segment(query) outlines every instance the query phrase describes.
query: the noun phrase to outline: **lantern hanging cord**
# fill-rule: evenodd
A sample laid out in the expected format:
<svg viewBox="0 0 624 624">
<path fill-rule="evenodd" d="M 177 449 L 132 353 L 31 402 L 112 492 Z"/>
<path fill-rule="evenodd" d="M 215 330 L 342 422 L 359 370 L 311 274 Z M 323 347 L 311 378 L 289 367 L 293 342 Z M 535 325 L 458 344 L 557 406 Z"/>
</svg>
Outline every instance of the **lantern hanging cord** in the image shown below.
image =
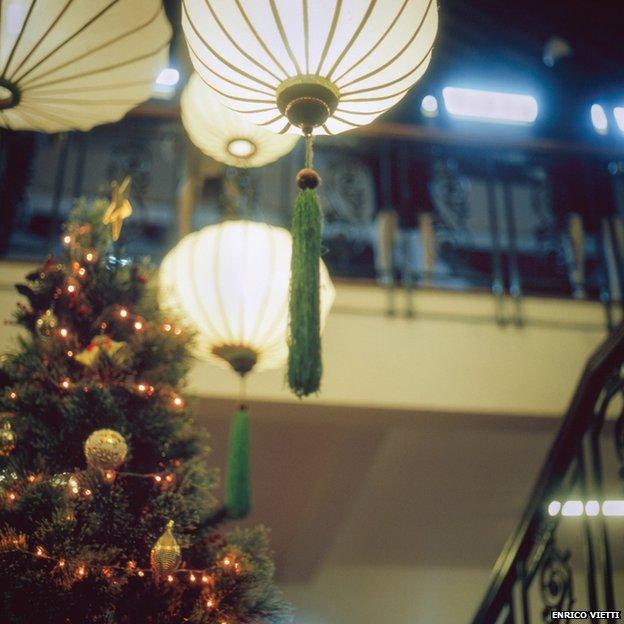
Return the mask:
<svg viewBox="0 0 624 624">
<path fill-rule="evenodd" d="M 240 409 L 247 409 L 247 396 L 246 379 L 246 375 L 240 375 L 239 395 L 239 399 Z"/>
<path fill-rule="evenodd" d="M 306 132 L 305 137 L 305 164 L 306 168 L 313 169 L 313 136 L 311 132 Z"/>
</svg>

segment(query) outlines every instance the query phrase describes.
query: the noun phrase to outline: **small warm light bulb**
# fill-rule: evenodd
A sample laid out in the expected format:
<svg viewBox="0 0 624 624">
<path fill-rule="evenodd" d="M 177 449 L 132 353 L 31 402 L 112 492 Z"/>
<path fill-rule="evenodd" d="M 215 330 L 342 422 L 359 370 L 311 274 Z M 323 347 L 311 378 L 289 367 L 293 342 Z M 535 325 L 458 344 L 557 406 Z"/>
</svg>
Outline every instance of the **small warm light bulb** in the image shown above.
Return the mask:
<svg viewBox="0 0 624 624">
<path fill-rule="evenodd" d="M 124 308 L 122 308 L 119 312 L 119 316 L 122 318 L 127 318 L 128 314 L 128 310 Z"/>
<path fill-rule="evenodd" d="M 174 330 L 174 334 L 176 335 L 180 335 L 182 332 L 183 331 L 179 328 L 175 328 Z"/>
<path fill-rule="evenodd" d="M 90 251 L 85 254 L 85 260 L 88 262 L 93 262 L 95 259 L 95 254 L 92 252 Z"/>
<path fill-rule="evenodd" d="M 139 570 L 137 573 L 138 576 L 140 577 L 144 577 L 145 574 L 143 570 Z"/>
<path fill-rule="evenodd" d="M 165 478 L 165 479 L 168 483 L 172 483 L 174 480 L 174 476 L 171 474 L 167 474 Z"/>
<path fill-rule="evenodd" d="M 215 606 L 215 602 L 214 599 L 210 598 L 209 597 L 206 601 L 206 607 L 210 609 L 211 609 Z"/>
<path fill-rule="evenodd" d="M 69 331 L 65 328 L 61 328 L 59 331 L 61 337 L 65 338 L 69 335 Z"/>
<path fill-rule="evenodd" d="M 112 481 L 115 477 L 115 472 L 111 470 L 106 470 L 105 473 L 105 477 L 108 481 Z"/>
<path fill-rule="evenodd" d="M 13 502 L 17 499 L 17 495 L 13 492 L 9 492 L 7 495 L 9 502 Z"/>
<path fill-rule="evenodd" d="M 12 391 L 9 394 L 9 398 L 12 400 L 16 400 L 17 396 L 16 392 Z"/>
<path fill-rule="evenodd" d="M 67 352 L 67 356 L 71 358 L 74 354 L 72 350 L 68 350 Z"/>
<path fill-rule="evenodd" d="M 63 238 L 63 242 L 65 245 L 69 245 L 70 244 L 72 240 L 71 236 L 67 235 L 66 234 Z"/>
<path fill-rule="evenodd" d="M 170 583 L 171 583 L 175 580 L 174 579 L 173 575 L 169 574 L 167 577 L 167 581 Z"/>
<path fill-rule="evenodd" d="M 142 393 L 146 392 L 147 388 L 147 385 L 142 383 L 141 383 L 137 385 L 137 390 Z"/>
<path fill-rule="evenodd" d="M 46 554 L 45 553 L 44 549 L 40 546 L 38 546 L 35 551 L 35 553 L 38 557 L 42 557 Z"/>
<path fill-rule="evenodd" d="M 71 384 L 70 380 L 68 378 L 64 378 L 60 383 L 61 388 L 65 389 L 69 389 L 69 388 Z"/>
<path fill-rule="evenodd" d="M 78 275 L 83 278 L 86 273 L 86 269 L 84 267 L 80 267 L 78 270 Z"/>
<path fill-rule="evenodd" d="M 58 566 L 61 568 L 64 568 L 66 563 L 64 559 L 60 559 L 58 562 Z"/>
<path fill-rule="evenodd" d="M 144 326 L 142 321 L 137 320 L 137 321 L 134 322 L 133 326 L 136 331 L 140 331 L 142 330 Z"/>
<path fill-rule="evenodd" d="M 85 566 L 82 565 L 77 568 L 76 572 L 79 577 L 84 577 L 86 574 L 86 570 Z"/>
<path fill-rule="evenodd" d="M 166 324 L 163 324 L 163 331 L 168 332 L 170 332 L 172 329 L 172 325 L 168 323 L 164 323 Z"/>
<path fill-rule="evenodd" d="M 230 557 L 226 556 L 223 560 L 223 564 L 225 567 L 229 567 L 232 563 L 232 561 Z"/>
<path fill-rule="evenodd" d="M 193 583 L 196 581 L 196 576 L 191 572 L 189 576 L 189 580 L 192 584 Z"/>
<path fill-rule="evenodd" d="M 35 482 L 36 478 L 36 476 L 32 474 L 31 474 L 27 476 L 27 480 L 31 483 Z"/>
<path fill-rule="evenodd" d="M 182 398 L 177 396 L 175 398 L 174 396 L 173 402 L 174 406 L 178 407 L 182 407 L 184 404 L 184 402 Z"/>
<path fill-rule="evenodd" d="M 204 584 L 208 583 L 210 579 L 206 574 L 203 574 L 201 579 Z"/>
<path fill-rule="evenodd" d="M 85 489 L 84 492 L 83 492 L 86 497 L 88 497 L 92 495 L 92 491 L 89 489 Z"/>
<path fill-rule="evenodd" d="M 154 477 L 154 481 L 157 483 L 161 483 L 162 481 L 162 477 L 159 475 L 155 475 Z"/>
<path fill-rule="evenodd" d="M 70 292 L 70 294 L 75 292 L 76 288 L 74 284 L 69 284 L 66 289 L 69 294 Z"/>
</svg>

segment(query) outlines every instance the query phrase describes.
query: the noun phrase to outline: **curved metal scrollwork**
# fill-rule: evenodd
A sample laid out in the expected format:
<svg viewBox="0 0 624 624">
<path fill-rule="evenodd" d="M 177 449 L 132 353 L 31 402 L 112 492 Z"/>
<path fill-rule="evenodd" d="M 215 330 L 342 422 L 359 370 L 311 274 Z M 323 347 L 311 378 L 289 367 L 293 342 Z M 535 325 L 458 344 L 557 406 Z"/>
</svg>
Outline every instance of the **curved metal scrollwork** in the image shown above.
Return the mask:
<svg viewBox="0 0 624 624">
<path fill-rule="evenodd" d="M 569 550 L 562 551 L 557 548 L 552 538 L 548 544 L 542 561 L 540 573 L 540 591 L 544 605 L 543 612 L 543 621 L 547 624 L 553 622 L 551 615 L 553 611 L 570 611 L 574 603 L 573 579 L 570 561 L 571 554 Z"/>
</svg>

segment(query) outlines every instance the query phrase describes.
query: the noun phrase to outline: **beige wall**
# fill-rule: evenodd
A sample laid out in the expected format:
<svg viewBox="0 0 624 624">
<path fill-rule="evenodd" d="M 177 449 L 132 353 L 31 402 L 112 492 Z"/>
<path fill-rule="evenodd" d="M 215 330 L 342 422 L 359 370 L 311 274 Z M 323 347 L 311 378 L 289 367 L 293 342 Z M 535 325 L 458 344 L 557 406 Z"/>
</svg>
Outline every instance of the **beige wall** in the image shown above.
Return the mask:
<svg viewBox="0 0 624 624">
<path fill-rule="evenodd" d="M 418 291 L 414 299 L 416 316 L 410 319 L 400 314 L 401 296 L 397 298 L 399 314 L 391 318 L 385 315 L 386 295 L 379 287 L 338 284 L 336 302 L 328 320 L 324 338 L 325 375 L 321 395 L 306 400 L 328 404 L 416 410 L 560 416 L 565 408 L 587 357 L 604 336 L 604 310 L 599 304 L 550 299 L 526 298 L 523 303 L 524 326 L 518 327 L 510 322 L 503 326 L 494 321 L 495 303 L 490 294 Z M 230 397 L 238 394 L 239 382 L 235 375 L 210 364 L 198 363 L 191 373 L 190 392 L 203 396 Z M 297 400 L 286 389 L 282 370 L 251 375 L 248 384 L 248 395 L 259 400 L 287 402 Z M 0 263 L 0 319 L 9 318 L 17 298 L 12 286 L 31 267 L 22 264 Z M 0 348 L 5 349 L 12 339 L 14 328 L 0 325 Z M 506 300 L 506 316 L 512 317 L 512 303 Z"/>
</svg>

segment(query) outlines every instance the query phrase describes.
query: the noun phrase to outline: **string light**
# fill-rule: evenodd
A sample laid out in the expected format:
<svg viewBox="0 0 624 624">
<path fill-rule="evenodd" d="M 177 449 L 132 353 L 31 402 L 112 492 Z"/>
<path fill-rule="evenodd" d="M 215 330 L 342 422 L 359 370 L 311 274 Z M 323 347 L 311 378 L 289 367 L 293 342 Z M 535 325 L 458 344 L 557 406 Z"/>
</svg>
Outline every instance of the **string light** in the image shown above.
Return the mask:
<svg viewBox="0 0 624 624">
<path fill-rule="evenodd" d="M 86 574 L 86 569 L 84 565 L 81 565 L 76 569 L 76 573 L 78 577 L 83 578 Z"/>
<path fill-rule="evenodd" d="M 136 331 L 140 331 L 143 329 L 144 325 L 142 321 L 138 320 L 134 322 L 133 326 Z"/>
<path fill-rule="evenodd" d="M 176 407 L 180 408 L 184 406 L 184 402 L 182 398 L 178 396 L 175 396 L 172 401 L 175 407 Z"/>
<path fill-rule="evenodd" d="M 41 546 L 37 546 L 39 547 L 36 547 L 35 552 L 36 556 L 40 557 L 44 557 L 45 556 L 45 552 L 43 548 Z"/>
<path fill-rule="evenodd" d="M 17 393 L 13 391 L 11 391 L 8 396 L 12 400 L 16 400 L 17 398 Z"/>
<path fill-rule="evenodd" d="M 85 273 L 86 275 L 86 270 L 84 267 L 80 267 L 77 272 L 80 277 L 84 277 Z"/>
<path fill-rule="evenodd" d="M 167 581 L 170 583 L 173 583 L 174 579 L 173 575 L 169 574 L 167 577 Z"/>
<path fill-rule="evenodd" d="M 222 560 L 224 567 L 229 567 L 232 563 L 231 557 L 227 556 Z"/>
<path fill-rule="evenodd" d="M 122 318 L 127 318 L 128 314 L 128 310 L 124 308 L 122 308 L 119 312 L 119 316 Z"/>
<path fill-rule="evenodd" d="M 64 559 L 60 559 L 58 562 L 58 567 L 63 568 L 65 567 L 66 563 Z"/>
<path fill-rule="evenodd" d="M 115 471 L 111 470 L 106 470 L 104 474 L 106 480 L 111 481 L 113 481 L 115 478 Z"/>
<path fill-rule="evenodd" d="M 75 292 L 76 290 L 76 288 L 74 284 L 68 284 L 66 288 L 67 292 L 71 294 Z"/>
<path fill-rule="evenodd" d="M 84 257 L 87 262 L 92 263 L 95 261 L 96 257 L 95 252 L 91 251 L 87 251 L 89 252 L 86 252 Z"/>
<path fill-rule="evenodd" d="M 67 356 L 71 358 L 72 356 L 73 358 L 74 352 L 72 350 L 68 350 L 67 352 Z"/>
<path fill-rule="evenodd" d="M 69 235 L 65 235 L 63 238 L 63 243 L 66 245 L 70 245 L 72 241 L 72 237 Z"/>
<path fill-rule="evenodd" d="M 64 338 L 68 338 L 67 337 L 69 333 L 67 329 L 66 328 L 62 328 L 59 330 L 59 334 Z"/>
<path fill-rule="evenodd" d="M 192 584 L 193 583 L 196 581 L 196 576 L 191 572 L 189 576 L 189 580 Z"/>
<path fill-rule="evenodd" d="M 66 390 L 70 388 L 71 383 L 70 379 L 66 377 L 59 384 L 61 388 Z"/>
<path fill-rule="evenodd" d="M 168 332 L 169 332 L 173 329 L 171 324 L 167 323 L 164 323 L 162 327 L 163 331 Z"/>
<path fill-rule="evenodd" d="M 210 609 L 211 609 L 215 606 L 215 602 L 213 598 L 208 598 L 206 601 L 206 607 Z"/>
<path fill-rule="evenodd" d="M 10 503 L 15 502 L 13 501 L 17 500 L 17 496 L 14 492 L 10 492 L 7 494 L 7 498 Z"/>
</svg>

